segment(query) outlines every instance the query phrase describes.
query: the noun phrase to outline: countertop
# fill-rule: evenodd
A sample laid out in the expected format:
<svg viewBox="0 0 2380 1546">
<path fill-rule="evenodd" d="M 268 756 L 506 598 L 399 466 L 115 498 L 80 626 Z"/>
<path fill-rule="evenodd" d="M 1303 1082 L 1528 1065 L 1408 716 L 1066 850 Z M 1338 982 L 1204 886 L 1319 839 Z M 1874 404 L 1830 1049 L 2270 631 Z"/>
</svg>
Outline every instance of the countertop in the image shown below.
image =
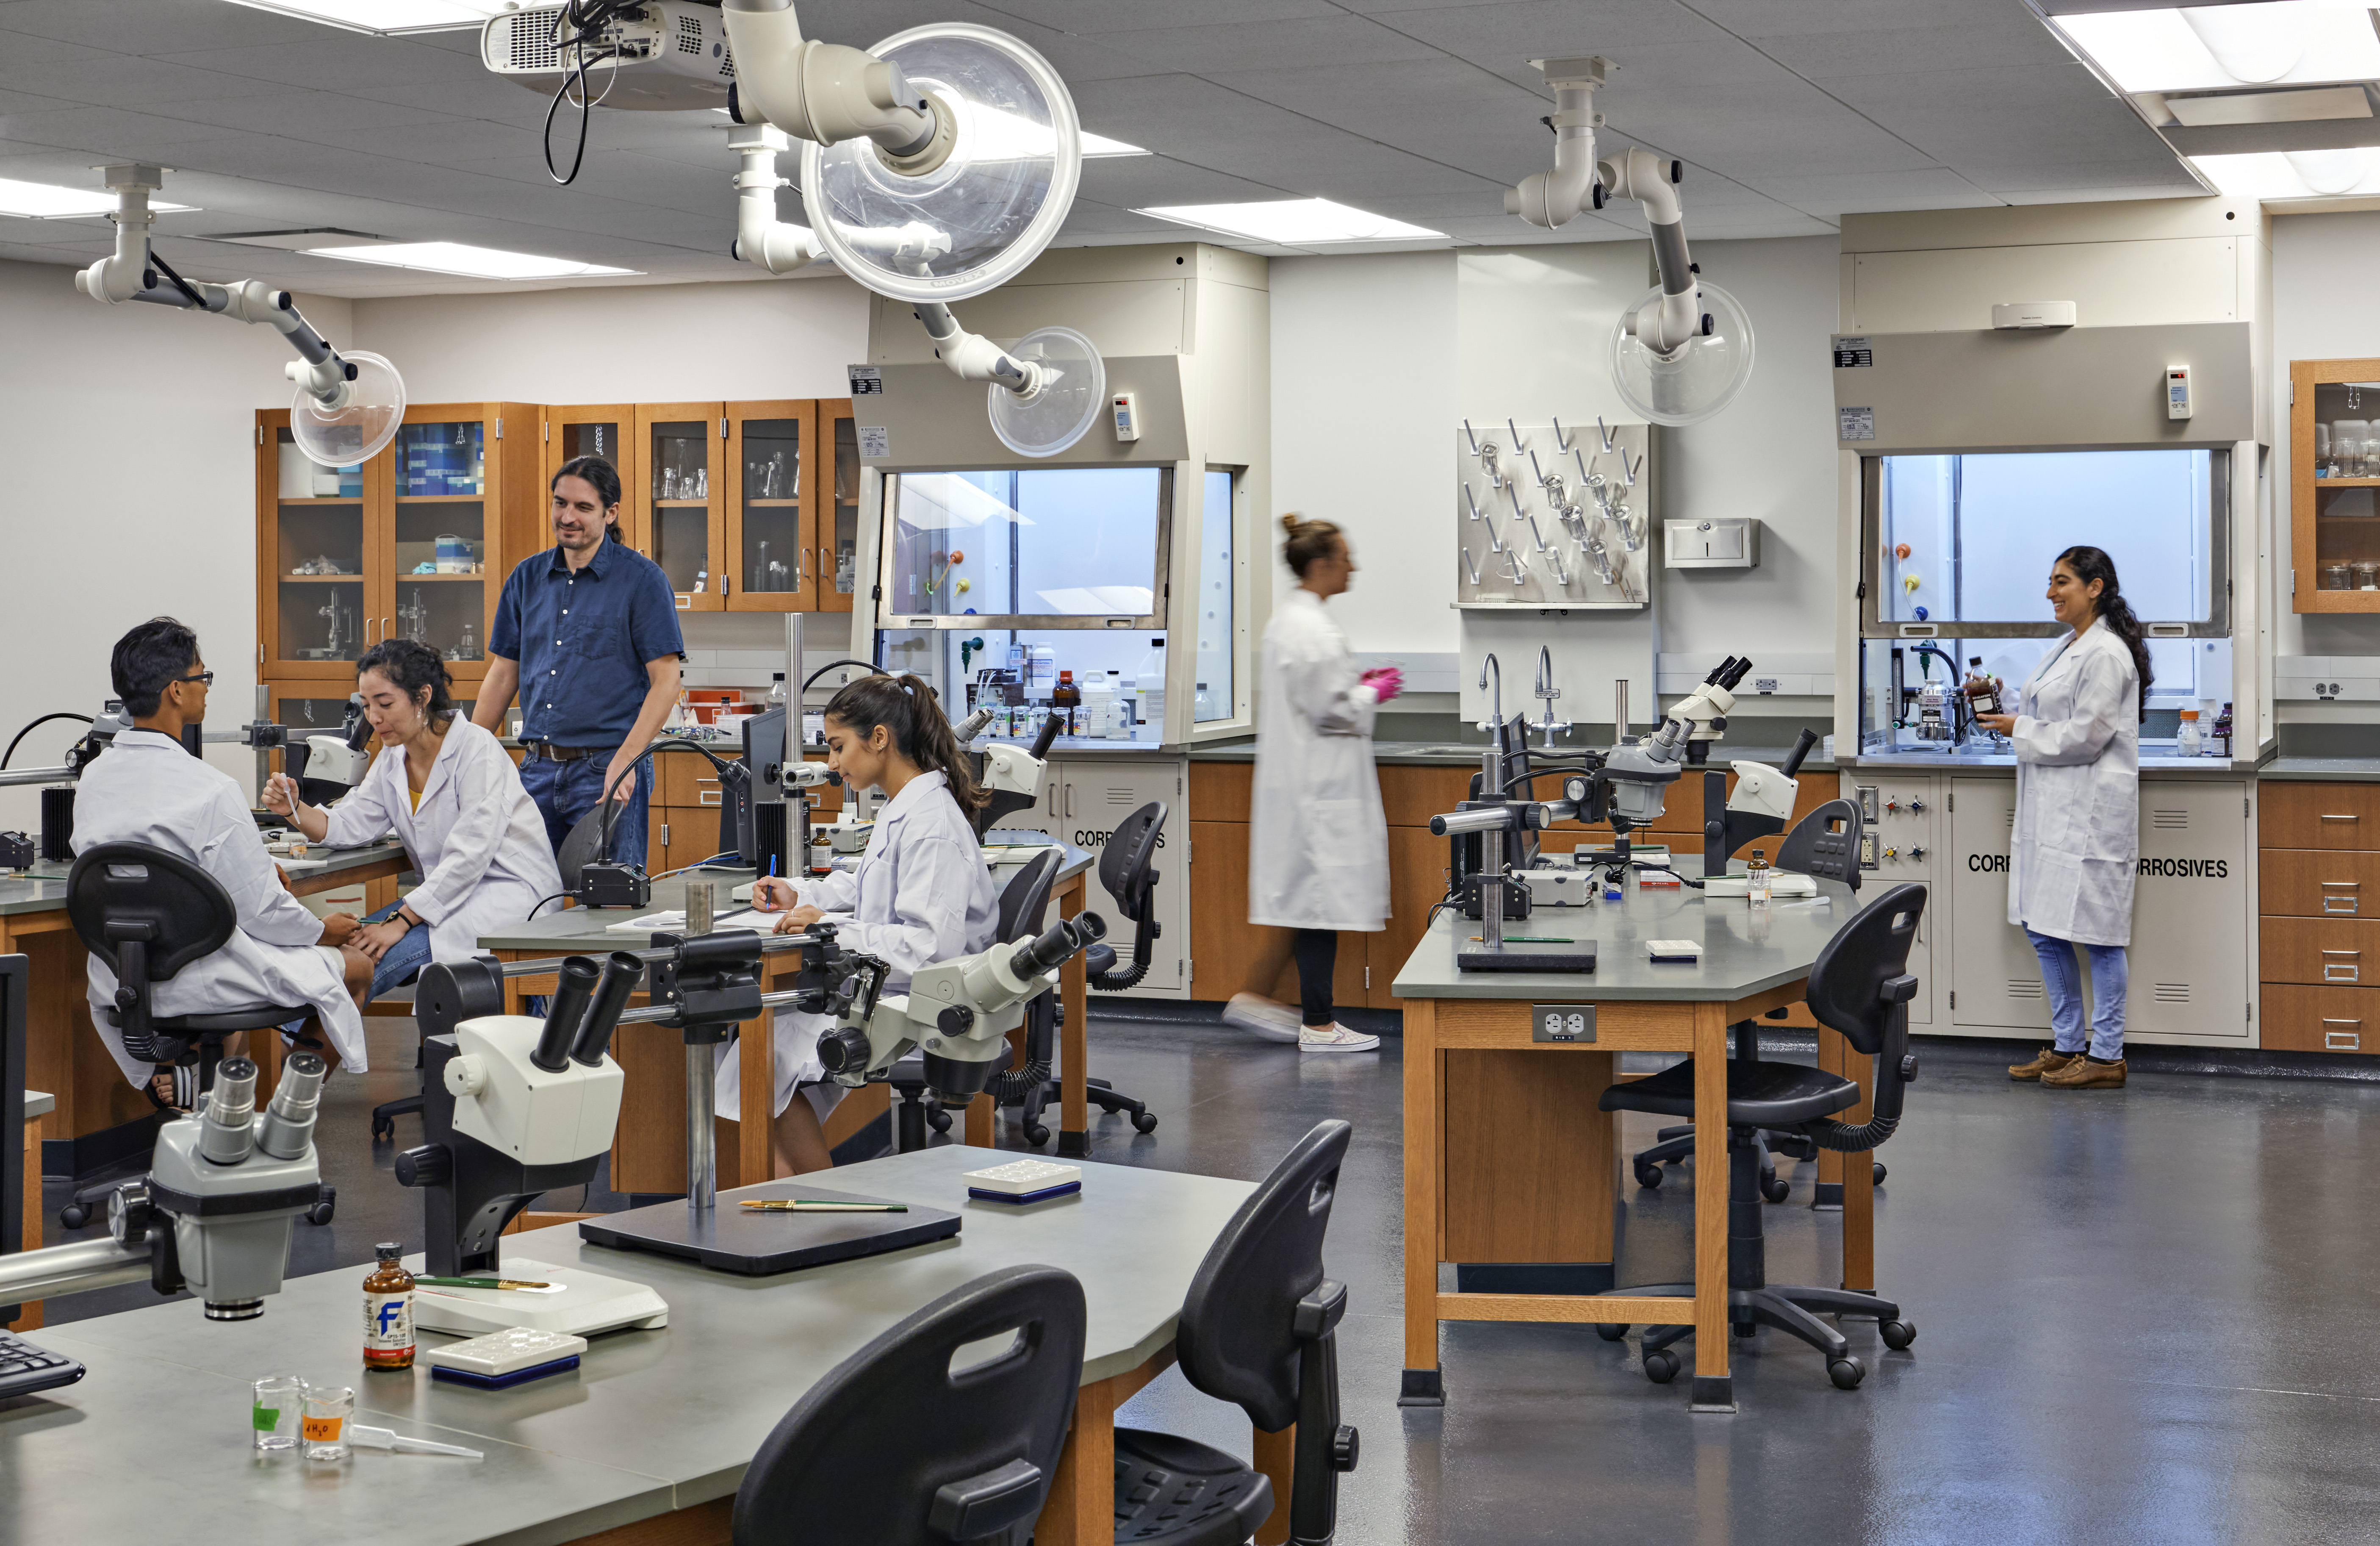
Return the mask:
<svg viewBox="0 0 2380 1546">
<path fill-rule="evenodd" d="M 2293 781 L 2380 782 L 2380 758 L 2295 757 L 2277 757 L 2255 771 L 2260 778 Z"/>
<path fill-rule="evenodd" d="M 1950 772 L 1992 776 L 2013 776 L 2017 763 L 2013 754 L 1970 752 L 1956 753 L 1901 752 L 1880 755 L 1861 755 L 1845 766 L 1863 773 Z M 2145 753 L 2139 760 L 2143 778 L 2232 779 L 2257 775 L 2262 771 L 2253 760 L 2204 757 L 2190 758 Z"/>
<path fill-rule="evenodd" d="M 0 916 L 53 910 L 65 907 L 66 881 L 71 865 L 42 860 L 28 870 L 0 876 Z M 379 863 L 405 850 L 393 839 L 363 848 L 346 850 L 306 859 L 288 859 L 274 855 L 273 862 L 292 879 L 302 880 Z"/>
<path fill-rule="evenodd" d="M 1535 910 L 1526 920 L 1508 926 L 1507 934 L 1596 941 L 1598 963 L 1594 973 L 1459 972 L 1452 964 L 1458 929 L 1465 943 L 1481 927 L 1451 908 L 1439 912 L 1395 978 L 1391 992 L 1399 998 L 1516 1000 L 1699 1000 L 1740 998 L 1805 977 L 1821 948 L 1861 907 L 1887 887 L 1873 883 L 1860 898 L 1840 883 L 1819 882 L 1819 897 L 1774 901 L 1765 920 L 1755 918 L 1743 898 L 1708 898 L 1694 888 L 1642 890 L 1632 873 L 1622 903 Z M 1705 953 L 1698 965 L 1655 964 L 1643 943 L 1656 938 L 1701 941 Z M 1672 860 L 1681 874 L 1699 876 L 1700 859 L 1678 855 Z"/>
<path fill-rule="evenodd" d="M 1375 760 L 1379 765 L 1477 767 L 1488 748 L 1484 742 L 1473 744 L 1376 741 L 1373 745 Z M 1738 745 L 1722 740 L 1714 747 L 1707 766 L 1723 770 L 1734 761 L 1756 761 L 1780 767 L 1791 752 L 1791 747 Z M 1256 744 L 1250 739 L 1190 749 L 1189 760 L 1225 762 L 1253 762 Z M 1566 761 L 1579 749 L 1604 749 L 1558 742 L 1550 754 L 1544 751 L 1536 736 L 1530 745 L 1533 758 L 1541 762 Z M 1804 771 L 1833 771 L 1838 764 L 1815 749 L 1802 765 Z M 1685 777 L 1705 770 L 1688 769 Z"/>
<path fill-rule="evenodd" d="M 920 1248 L 766 1278 L 726 1274 L 673 1259 L 589 1246 L 568 1225 L 504 1237 L 503 1259 L 575 1266 L 653 1286 L 671 1306 L 670 1326 L 595 1337 L 577 1371 L 494 1393 L 434 1382 L 428 1368 L 365 1374 L 358 1367 L 358 1287 L 368 1264 L 287 1282 L 256 1321 L 211 1324 L 190 1298 L 42 1330 L 34 1340 L 89 1367 L 83 1382 L 0 1405 L 0 1450 L 10 1482 L 0 1490 L 0 1540 L 123 1541 L 167 1534 L 185 1546 L 251 1546 L 255 1541 L 335 1540 L 352 1546 L 563 1542 L 735 1493 L 753 1455 L 788 1409 L 835 1366 L 913 1310 L 985 1272 L 1017 1263 L 1054 1263 L 1081 1279 L 1088 1307 L 1086 1383 L 1135 1369 L 1169 1343 L 1191 1279 L 1213 1241 L 1255 1187 L 1245 1182 L 1087 1162 L 1081 1195 L 1025 1209 L 967 1200 L 962 1174 L 1009 1156 L 949 1145 L 838 1169 L 835 1189 L 961 1211 L 961 1234 Z M 486 1451 L 485 1461 L 361 1450 L 337 1465 L 252 1455 L 245 1412 L 249 1381 L 282 1371 L 353 1387 L 358 1420 Z M 743 1195 L 787 1195 L 789 1181 L 719 1194 L 722 1209 Z"/>
</svg>

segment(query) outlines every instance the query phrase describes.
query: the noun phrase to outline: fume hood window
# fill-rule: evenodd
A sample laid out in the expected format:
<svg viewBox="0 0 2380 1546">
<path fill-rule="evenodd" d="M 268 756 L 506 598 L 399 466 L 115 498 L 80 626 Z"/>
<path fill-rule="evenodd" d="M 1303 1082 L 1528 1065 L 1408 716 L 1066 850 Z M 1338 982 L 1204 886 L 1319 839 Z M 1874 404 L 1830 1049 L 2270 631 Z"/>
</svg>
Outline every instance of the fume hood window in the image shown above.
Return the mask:
<svg viewBox="0 0 2380 1546">
<path fill-rule="evenodd" d="M 889 625 L 959 626 L 959 618 L 1029 619 L 1040 627 L 1159 627 L 1171 473 L 1162 469 L 1067 469 L 905 473 L 888 480 L 887 508 L 893 514 L 886 533 L 882 614 Z"/>
<path fill-rule="evenodd" d="M 1232 679 L 1234 632 L 1233 542 L 1234 538 L 1233 474 L 1227 470 L 1210 469 L 1205 473 L 1200 566 L 1198 581 L 1195 691 L 1195 718 L 1200 723 L 1232 719 L 1235 710 Z"/>
<path fill-rule="evenodd" d="M 2059 634 L 2045 596 L 2048 574 L 2058 553 L 2077 543 L 2101 547 L 2114 559 L 2126 598 L 2145 623 L 2167 625 L 2175 638 L 2228 634 L 2228 555 L 2221 516 L 2228 503 L 2228 455 L 2204 450 L 2157 450 L 1897 456 L 1868 459 L 1865 481 L 1867 601 L 1862 623 L 1869 637 L 1913 637 L 1937 625 L 1940 636 L 2010 637 Z"/>
</svg>

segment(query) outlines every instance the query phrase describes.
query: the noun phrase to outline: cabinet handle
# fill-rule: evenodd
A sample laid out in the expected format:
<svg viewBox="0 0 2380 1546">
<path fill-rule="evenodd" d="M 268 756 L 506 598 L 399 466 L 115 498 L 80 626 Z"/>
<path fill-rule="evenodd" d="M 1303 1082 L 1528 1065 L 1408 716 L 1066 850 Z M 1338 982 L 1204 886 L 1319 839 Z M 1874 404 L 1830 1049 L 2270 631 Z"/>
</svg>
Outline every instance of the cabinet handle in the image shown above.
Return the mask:
<svg viewBox="0 0 2380 1546">
<path fill-rule="evenodd" d="M 698 805 L 705 807 L 717 807 L 722 804 L 722 795 L 717 792 L 707 792 L 698 791 Z"/>
<path fill-rule="evenodd" d="M 2325 1050 L 2360 1051 L 2360 1032 L 2325 1031 Z"/>
<path fill-rule="evenodd" d="M 2327 1025 L 2343 1025 L 2359 1026 L 2362 1023 L 2360 1017 L 2354 1018 L 2322 1017 L 2321 1023 Z"/>
<path fill-rule="evenodd" d="M 2334 914 L 2354 914 L 2359 910 L 2360 898 L 2353 896 L 2326 896 L 2322 897 L 2323 912 Z"/>
<path fill-rule="evenodd" d="M 2361 818 L 2354 814 L 2323 814 L 2318 819 L 2324 822 L 2356 822 Z"/>
<path fill-rule="evenodd" d="M 2360 883 L 2350 881 L 2343 882 L 2336 881 L 2325 881 L 2318 883 L 2325 889 L 2360 889 Z"/>
</svg>

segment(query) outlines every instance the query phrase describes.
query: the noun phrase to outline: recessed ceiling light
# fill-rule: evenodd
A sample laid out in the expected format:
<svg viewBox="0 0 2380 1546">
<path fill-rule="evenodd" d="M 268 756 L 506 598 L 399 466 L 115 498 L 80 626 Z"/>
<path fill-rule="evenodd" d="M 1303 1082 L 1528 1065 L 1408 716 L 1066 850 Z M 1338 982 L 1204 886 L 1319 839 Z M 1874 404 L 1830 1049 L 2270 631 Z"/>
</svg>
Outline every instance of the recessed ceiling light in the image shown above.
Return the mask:
<svg viewBox="0 0 2380 1546">
<path fill-rule="evenodd" d="M 310 255 L 473 277 L 515 280 L 632 275 L 637 271 L 447 242 L 430 242 L 355 247 L 324 247 L 305 250 Z"/>
<path fill-rule="evenodd" d="M 2349 196 L 2380 191 L 2380 148 L 2200 155 L 2190 160 L 2227 197 L 2275 201 Z"/>
<path fill-rule="evenodd" d="M 1136 213 L 1283 246 L 1347 241 L 1381 241 L 1442 237 L 1444 233 L 1369 213 L 1323 199 L 1298 200 L 1144 208 Z"/>
<path fill-rule="evenodd" d="M 237 4 L 362 32 L 382 35 L 480 28 L 492 16 L 519 9 L 518 4 L 501 0 L 233 0 Z"/>
<path fill-rule="evenodd" d="M 118 206 L 115 195 L 104 189 L 87 189 L 0 178 L 0 213 L 37 219 L 85 218 L 111 213 Z M 148 207 L 155 213 L 184 213 L 196 207 L 152 200 Z"/>
<path fill-rule="evenodd" d="M 2265 3 L 2055 15 L 2049 20 L 2076 48 L 2102 67 L 2125 91 L 2168 91 L 2284 83 L 2351 81 L 2380 79 L 2380 42 L 2363 6 L 2347 7 L 2329 0 L 2269 0 Z"/>
</svg>

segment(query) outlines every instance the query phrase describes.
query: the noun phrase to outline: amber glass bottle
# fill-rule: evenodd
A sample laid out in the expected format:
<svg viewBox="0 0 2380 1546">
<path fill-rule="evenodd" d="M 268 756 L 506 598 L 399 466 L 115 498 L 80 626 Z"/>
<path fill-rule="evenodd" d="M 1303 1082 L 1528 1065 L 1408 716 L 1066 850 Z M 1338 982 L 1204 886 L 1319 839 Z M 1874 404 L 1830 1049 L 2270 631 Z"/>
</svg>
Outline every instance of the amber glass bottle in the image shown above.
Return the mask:
<svg viewBox="0 0 2380 1546">
<path fill-rule="evenodd" d="M 413 1317 L 414 1277 L 401 1265 L 402 1246 L 393 1242 L 376 1246 L 377 1265 L 364 1282 L 364 1364 L 367 1369 L 407 1370 L 415 1362 L 416 1347 Z"/>
</svg>

